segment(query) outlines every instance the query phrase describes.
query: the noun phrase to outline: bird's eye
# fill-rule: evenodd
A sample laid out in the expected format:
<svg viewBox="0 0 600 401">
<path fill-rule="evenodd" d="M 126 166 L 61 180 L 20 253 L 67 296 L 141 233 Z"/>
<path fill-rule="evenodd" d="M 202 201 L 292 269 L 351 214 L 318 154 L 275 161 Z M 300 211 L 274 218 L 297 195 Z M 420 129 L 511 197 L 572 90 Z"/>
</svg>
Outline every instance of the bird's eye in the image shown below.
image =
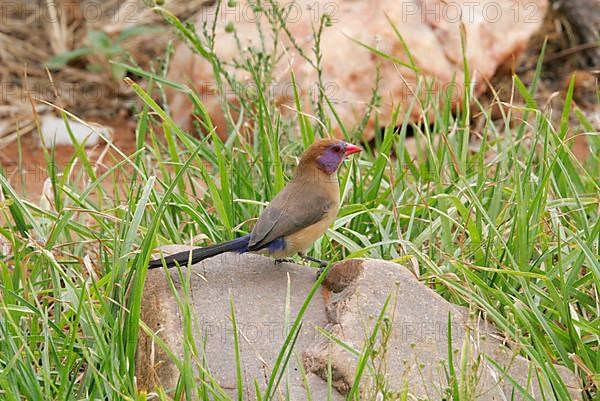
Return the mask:
<svg viewBox="0 0 600 401">
<path fill-rule="evenodd" d="M 343 150 L 341 146 L 339 145 L 334 145 L 332 148 L 333 151 L 337 153 L 342 152 Z"/>
</svg>

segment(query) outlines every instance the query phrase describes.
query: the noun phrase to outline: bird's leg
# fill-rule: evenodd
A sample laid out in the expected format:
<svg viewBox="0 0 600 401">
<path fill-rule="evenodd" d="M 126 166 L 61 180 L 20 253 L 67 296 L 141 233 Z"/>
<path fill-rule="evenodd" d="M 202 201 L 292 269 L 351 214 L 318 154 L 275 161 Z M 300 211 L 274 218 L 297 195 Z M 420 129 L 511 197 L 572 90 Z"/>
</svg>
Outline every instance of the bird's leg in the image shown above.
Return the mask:
<svg viewBox="0 0 600 401">
<path fill-rule="evenodd" d="M 276 259 L 275 260 L 275 265 L 283 263 L 293 263 L 293 259 L 289 258 L 278 258 Z"/>
<path fill-rule="evenodd" d="M 303 259 L 313 262 L 318 263 L 319 265 L 319 269 L 317 273 L 317 280 L 329 264 L 329 262 L 327 261 L 312 257 L 302 253 L 297 254 Z"/>
<path fill-rule="evenodd" d="M 298 253 L 299 256 L 303 259 L 313 262 L 318 263 L 322 269 L 323 268 L 325 267 L 330 263 L 327 261 L 316 258 L 310 256 L 302 253 Z"/>
</svg>

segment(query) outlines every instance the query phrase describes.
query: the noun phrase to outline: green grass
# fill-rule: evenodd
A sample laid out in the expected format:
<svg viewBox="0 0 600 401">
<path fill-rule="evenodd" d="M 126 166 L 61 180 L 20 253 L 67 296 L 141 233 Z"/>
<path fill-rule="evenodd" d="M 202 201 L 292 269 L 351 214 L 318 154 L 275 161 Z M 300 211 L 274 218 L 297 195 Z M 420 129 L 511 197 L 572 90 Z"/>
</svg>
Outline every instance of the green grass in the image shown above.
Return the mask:
<svg viewBox="0 0 600 401">
<path fill-rule="evenodd" d="M 145 87 L 130 82 L 141 101 L 136 132 L 136 152 L 120 156 L 115 165 L 100 175 L 80 145 L 72 158 L 81 168 L 70 171 L 51 171 L 54 202 L 48 209 L 26 200 L 0 174 L 0 249 L 6 249 L 0 256 L 0 398 L 8 400 L 144 400 L 146 395 L 136 390 L 134 365 L 144 281 L 151 250 L 162 243 L 184 243 L 201 234 L 210 244 L 248 233 L 264 205 L 283 187 L 304 147 L 339 123 L 333 107 L 323 95 L 308 113 L 321 117 L 322 125 L 300 113 L 289 121 L 282 118 L 274 104 L 263 93 L 273 65 L 251 62 L 259 49 L 249 50 L 245 66 L 256 80 L 257 93 L 254 100 L 243 105 L 251 123 L 243 129 L 230 118 L 231 137 L 225 142 L 219 139 L 199 97 L 186 87 L 169 82 L 165 76 L 128 67 L 131 72 L 149 79 Z M 599 259 L 600 140 L 580 110 L 571 108 L 571 87 L 560 124 L 554 124 L 535 101 L 535 83 L 528 87 L 515 77 L 515 86 L 526 101 L 529 122 L 510 126 L 510 107 L 502 130 L 489 119 L 490 111 L 473 98 L 453 114 L 448 103 L 429 95 L 419 101 L 434 115 L 432 125 L 411 125 L 406 118 L 411 110 L 397 110 L 394 123 L 340 170 L 340 180 L 343 206 L 334 225 L 314 247 L 312 256 L 337 260 L 356 256 L 401 261 L 412 267 L 421 280 L 450 301 L 464 306 L 493 322 L 522 355 L 533 361 L 536 376 L 544 383 L 544 400 L 570 400 L 566 387 L 551 364 L 559 363 L 577 374 L 586 400 L 595 399 L 600 378 Z M 191 314 L 184 298 L 179 300 L 185 324 L 186 359 L 175 362 L 182 375 L 176 393 L 203 399 L 229 399 L 200 361 Z M 202 134 L 183 132 L 155 100 L 166 85 L 191 95 Z M 211 26 L 198 35 L 162 9 L 158 9 L 196 52 L 209 60 L 219 80 L 232 82 L 211 47 Z M 302 313 L 288 318 L 294 322 L 261 399 L 276 399 L 302 320 Z M 364 350 L 349 350 L 358 360 L 357 378 L 375 367 L 373 347 L 381 329 L 378 323 Z M 468 399 L 465 381 L 452 365 L 449 371 L 449 395 L 453 401 Z M 581 161 L 572 154 L 569 134 L 586 132 L 592 156 Z M 478 113 L 484 118 L 478 152 L 468 149 L 474 137 L 469 120 Z M 415 159 L 404 148 L 408 132 L 412 130 L 421 150 Z M 340 128 L 352 141 L 361 134 L 362 126 Z M 377 378 L 374 391 L 388 391 L 384 379 Z M 284 35 L 280 19 L 274 13 L 269 20 Z M 319 61 L 320 46 L 315 46 L 315 53 L 304 57 Z M 328 25 L 323 19 L 314 36 Z M 159 398 L 167 400 L 166 389 L 159 391 Z M 571 120 L 584 129 L 575 133 Z M 203 377 L 198 386 L 192 371 Z M 234 299 L 230 319 L 235 326 Z M 350 395 L 359 394 L 358 380 Z M 396 399 L 407 399 L 408 388 Z M 233 106 L 224 104 L 226 114 Z"/>
</svg>

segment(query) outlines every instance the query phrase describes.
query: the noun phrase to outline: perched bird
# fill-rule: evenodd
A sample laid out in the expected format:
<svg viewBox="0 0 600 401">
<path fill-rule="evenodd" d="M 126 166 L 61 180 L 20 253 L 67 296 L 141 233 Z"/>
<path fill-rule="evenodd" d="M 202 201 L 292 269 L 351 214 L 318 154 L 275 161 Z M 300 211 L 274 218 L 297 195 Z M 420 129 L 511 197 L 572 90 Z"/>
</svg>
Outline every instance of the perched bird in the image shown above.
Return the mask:
<svg viewBox="0 0 600 401">
<path fill-rule="evenodd" d="M 151 261 L 148 268 L 158 268 L 164 264 L 168 267 L 198 262 L 225 252 L 252 252 L 269 255 L 279 260 L 297 254 L 304 259 L 319 263 L 323 268 L 328 262 L 307 256 L 305 252 L 326 230 L 334 220 L 339 209 L 339 186 L 337 178 L 338 167 L 347 156 L 361 151 L 361 148 L 337 139 L 322 139 L 311 145 L 302 156 L 294 176 L 261 214 L 251 233 L 233 240 L 205 247 L 194 249 L 190 252 L 181 252 Z"/>
</svg>

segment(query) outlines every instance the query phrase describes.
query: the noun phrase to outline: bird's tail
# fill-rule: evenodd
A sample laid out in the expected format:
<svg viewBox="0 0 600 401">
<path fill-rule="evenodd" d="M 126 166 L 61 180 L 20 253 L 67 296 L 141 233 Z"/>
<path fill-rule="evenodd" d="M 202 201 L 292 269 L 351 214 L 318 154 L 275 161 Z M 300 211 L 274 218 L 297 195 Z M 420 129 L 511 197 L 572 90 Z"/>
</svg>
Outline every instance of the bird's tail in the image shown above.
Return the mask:
<svg viewBox="0 0 600 401">
<path fill-rule="evenodd" d="M 164 257 L 164 262 L 167 267 L 172 267 L 178 264 L 182 266 L 187 266 L 188 263 L 195 264 L 207 258 L 215 256 L 225 252 L 235 252 L 242 253 L 248 251 L 248 245 L 250 238 L 249 234 L 233 240 L 205 247 L 193 249 L 191 252 L 187 251 L 174 254 Z M 163 264 L 163 259 L 156 259 L 149 262 L 149 269 L 161 267 Z"/>
</svg>

